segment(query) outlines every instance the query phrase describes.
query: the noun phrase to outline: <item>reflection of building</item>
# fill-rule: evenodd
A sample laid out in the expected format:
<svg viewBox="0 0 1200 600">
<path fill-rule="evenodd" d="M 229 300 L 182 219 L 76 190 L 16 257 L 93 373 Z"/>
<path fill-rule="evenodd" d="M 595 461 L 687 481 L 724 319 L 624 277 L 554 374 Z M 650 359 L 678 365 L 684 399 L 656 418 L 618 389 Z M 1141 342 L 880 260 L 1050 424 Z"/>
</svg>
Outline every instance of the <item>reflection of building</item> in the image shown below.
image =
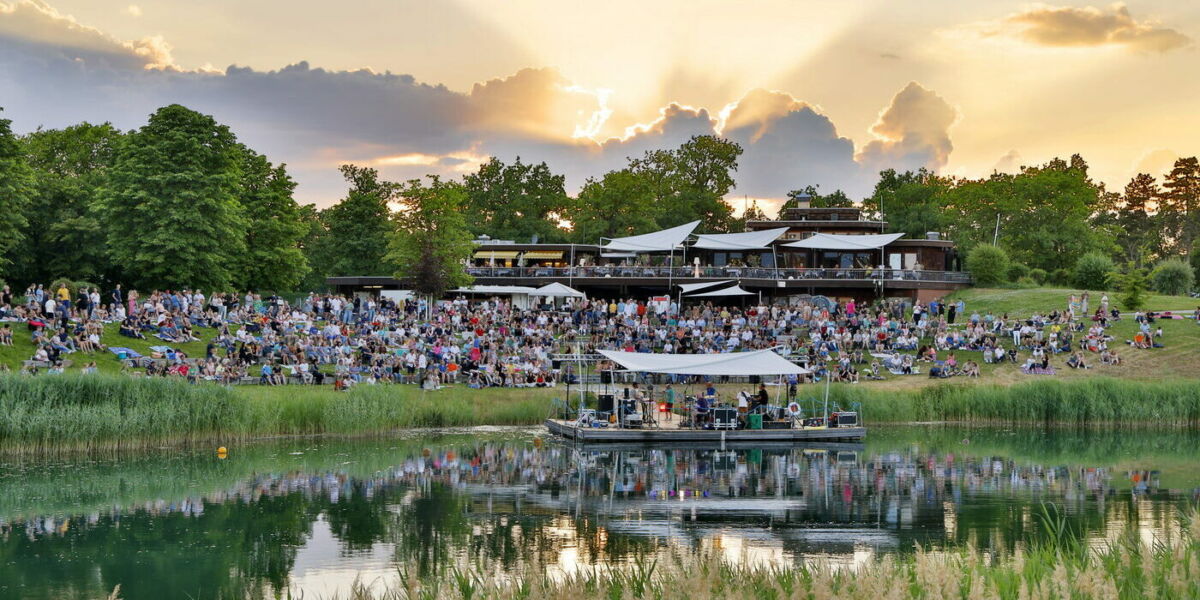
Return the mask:
<svg viewBox="0 0 1200 600">
<path fill-rule="evenodd" d="M 955 245 L 935 233 L 923 234 L 923 239 L 903 239 L 897 234 L 883 234 L 887 223 L 863 219 L 859 208 L 787 208 L 780 221 L 751 221 L 745 234 L 693 234 L 694 224 L 641 236 L 637 243 L 621 243 L 625 238 L 594 244 L 559 244 L 527 243 L 481 238 L 467 268 L 480 286 L 525 286 L 533 288 L 557 281 L 596 297 L 647 296 L 674 293 L 680 283 L 737 281 L 743 289 L 768 296 L 812 294 L 863 299 L 885 296 L 929 300 L 970 284 L 970 276 L 962 271 Z M 340 292 L 367 292 L 404 289 L 407 283 L 388 277 L 332 277 L 327 282 Z M 671 231 L 680 234 L 672 240 Z"/>
</svg>

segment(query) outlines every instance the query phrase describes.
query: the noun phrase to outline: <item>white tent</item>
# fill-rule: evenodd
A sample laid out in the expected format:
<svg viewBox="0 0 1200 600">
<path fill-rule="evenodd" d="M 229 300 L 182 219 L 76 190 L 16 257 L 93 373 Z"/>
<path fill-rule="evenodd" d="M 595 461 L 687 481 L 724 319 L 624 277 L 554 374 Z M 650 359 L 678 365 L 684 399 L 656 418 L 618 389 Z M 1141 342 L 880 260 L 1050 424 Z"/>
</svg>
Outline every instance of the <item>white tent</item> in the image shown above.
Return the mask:
<svg viewBox="0 0 1200 600">
<path fill-rule="evenodd" d="M 790 248 L 802 248 L 824 250 L 872 250 L 881 248 L 903 237 L 904 233 L 886 234 L 852 235 L 838 234 L 828 234 L 816 233 L 810 237 L 802 240 L 783 245 Z"/>
<path fill-rule="evenodd" d="M 696 234 L 697 241 L 692 246 L 698 248 L 721 250 L 763 250 L 770 249 L 770 244 L 788 231 L 789 227 L 781 227 L 772 229 L 740 233 L 720 234 Z"/>
<path fill-rule="evenodd" d="M 695 291 L 719 285 L 727 284 L 733 282 L 733 280 L 721 280 L 723 281 L 718 281 L 695 283 L 677 284 L 683 294 L 688 294 Z"/>
<path fill-rule="evenodd" d="M 771 350 L 714 354 L 656 354 L 600 350 L 599 352 L 629 371 L 687 375 L 733 376 L 744 375 L 772 375 L 805 374 L 811 371 L 790 362 Z"/>
<path fill-rule="evenodd" d="M 740 285 L 735 285 L 735 286 L 718 290 L 707 292 L 692 294 L 688 296 L 689 298 L 710 297 L 735 296 L 755 295 L 755 293 L 746 290 L 740 287 Z"/>
<path fill-rule="evenodd" d="M 538 288 L 531 293 L 531 295 L 542 297 L 568 297 L 583 298 L 587 296 L 584 293 L 575 289 L 560 283 L 554 282 Z"/>
<path fill-rule="evenodd" d="M 676 249 L 691 233 L 701 222 L 697 220 L 680 226 L 656 232 L 621 238 L 610 239 L 601 248 L 606 251 L 641 252 L 670 251 Z"/>
<path fill-rule="evenodd" d="M 510 295 L 535 295 L 537 288 L 525 286 L 482 285 L 477 286 L 463 287 L 452 290 L 452 292 L 470 294 Z"/>
</svg>

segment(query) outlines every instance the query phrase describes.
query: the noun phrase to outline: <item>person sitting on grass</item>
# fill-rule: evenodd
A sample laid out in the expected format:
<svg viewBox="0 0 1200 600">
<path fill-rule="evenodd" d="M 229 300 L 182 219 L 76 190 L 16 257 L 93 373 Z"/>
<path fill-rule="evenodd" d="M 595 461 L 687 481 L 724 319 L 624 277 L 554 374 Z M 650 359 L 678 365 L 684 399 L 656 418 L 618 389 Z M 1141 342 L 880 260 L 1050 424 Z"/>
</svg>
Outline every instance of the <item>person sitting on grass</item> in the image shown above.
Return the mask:
<svg viewBox="0 0 1200 600">
<path fill-rule="evenodd" d="M 980 375 L 980 366 L 974 361 L 967 361 L 962 371 L 962 374 L 970 378 L 978 378 Z"/>
<path fill-rule="evenodd" d="M 135 321 L 130 318 L 126 318 L 121 324 L 119 328 L 119 334 L 126 337 L 144 340 L 146 339 L 145 335 L 141 333 L 140 329 Z"/>
<path fill-rule="evenodd" d="M 1066 362 L 1067 366 L 1074 369 L 1087 369 L 1088 367 L 1085 362 L 1082 352 L 1077 351 L 1069 357 Z"/>
<path fill-rule="evenodd" d="M 1121 359 L 1117 352 L 1110 349 L 1105 349 L 1101 355 L 1101 363 L 1111 365 L 1121 365 Z"/>
<path fill-rule="evenodd" d="M 13 346 L 13 331 L 10 325 L 7 323 L 0 327 L 0 345 L 9 346 Z"/>
</svg>

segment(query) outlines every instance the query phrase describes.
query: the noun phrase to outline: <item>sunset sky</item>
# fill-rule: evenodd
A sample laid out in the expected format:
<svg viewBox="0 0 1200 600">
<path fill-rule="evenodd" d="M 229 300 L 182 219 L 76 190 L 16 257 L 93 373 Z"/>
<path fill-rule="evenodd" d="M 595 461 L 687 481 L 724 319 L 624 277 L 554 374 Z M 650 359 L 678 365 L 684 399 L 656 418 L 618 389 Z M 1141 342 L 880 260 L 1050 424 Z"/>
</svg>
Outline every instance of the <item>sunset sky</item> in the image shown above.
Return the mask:
<svg viewBox="0 0 1200 600">
<path fill-rule="evenodd" d="M 806 184 L 845 189 L 855 199 L 868 193 L 879 169 L 929 167 L 948 174 L 976 177 L 1079 152 L 1093 165 L 1093 175 L 1119 189 L 1138 169 L 1160 174 L 1176 156 L 1200 153 L 1200 2 L 1133 2 L 1123 4 L 987 2 L 953 0 L 687 1 L 377 0 L 172 0 L 120 2 L 97 0 L 0 0 L 0 104 L 19 132 L 89 120 L 134 129 L 157 107 L 175 101 L 217 117 L 251 146 L 288 165 L 299 183 L 298 199 L 327 206 L 344 192 L 336 167 L 341 161 L 375 165 L 392 178 L 468 172 L 488 155 L 546 162 L 567 176 L 572 193 L 588 175 L 599 175 L 649 148 L 670 147 L 697 133 L 719 133 L 745 146 L 735 197 L 777 198 Z"/>
</svg>

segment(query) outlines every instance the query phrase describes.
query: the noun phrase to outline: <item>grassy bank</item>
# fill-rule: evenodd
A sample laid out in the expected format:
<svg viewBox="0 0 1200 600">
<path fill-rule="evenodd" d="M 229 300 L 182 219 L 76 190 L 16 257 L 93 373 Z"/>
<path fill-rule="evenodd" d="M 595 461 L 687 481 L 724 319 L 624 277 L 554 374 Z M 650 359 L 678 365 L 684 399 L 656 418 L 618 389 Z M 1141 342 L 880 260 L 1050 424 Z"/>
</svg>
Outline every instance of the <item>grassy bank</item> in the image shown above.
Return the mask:
<svg viewBox="0 0 1200 600">
<path fill-rule="evenodd" d="M 63 449 L 137 448 L 169 442 L 222 441 L 277 435 L 384 433 L 404 428 L 485 425 L 539 424 L 549 413 L 554 390 L 504 389 L 483 394 L 463 388 L 452 388 L 426 393 L 413 386 L 362 386 L 346 394 L 297 386 L 235 390 L 214 385 L 191 385 L 179 380 L 96 375 L 88 376 L 29 377 L 0 375 L 0 449 L 10 451 L 41 451 Z"/>
<path fill-rule="evenodd" d="M 1193 518 L 1177 537 L 1146 544 L 1130 526 L 1118 540 L 1095 552 L 1075 534 L 1052 506 L 1032 517 L 1040 521 L 1040 534 L 1012 556 L 985 555 L 970 548 L 946 552 L 920 552 L 908 557 L 869 558 L 852 570 L 836 570 L 822 564 L 807 562 L 796 567 L 758 567 L 719 558 L 677 559 L 665 565 L 645 560 L 607 570 L 586 568 L 557 578 L 535 567 L 497 582 L 494 573 L 481 565 L 448 570 L 427 579 L 406 578 L 404 569 L 396 586 L 380 591 L 361 585 L 342 597 L 355 600 L 466 599 L 573 599 L 580 600 L 624 598 L 666 600 L 749 599 L 815 599 L 834 598 L 850 600 L 962 599 L 1059 599 L 1063 598 L 1164 599 L 1200 597 L 1200 526 Z"/>
</svg>

